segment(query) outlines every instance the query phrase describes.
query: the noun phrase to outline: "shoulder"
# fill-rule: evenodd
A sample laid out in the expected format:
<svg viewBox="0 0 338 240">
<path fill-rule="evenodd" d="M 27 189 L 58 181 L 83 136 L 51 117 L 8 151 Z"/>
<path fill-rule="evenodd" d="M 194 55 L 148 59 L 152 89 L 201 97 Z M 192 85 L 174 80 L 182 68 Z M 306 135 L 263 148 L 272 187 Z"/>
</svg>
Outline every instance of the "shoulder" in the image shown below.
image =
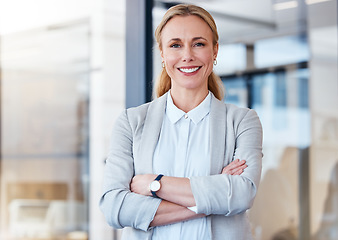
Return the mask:
<svg viewBox="0 0 338 240">
<path fill-rule="evenodd" d="M 128 118 L 129 119 L 131 120 L 140 118 L 144 118 L 146 115 L 149 107 L 151 103 L 152 102 L 148 102 L 148 103 L 143 104 L 136 107 L 127 108 L 125 111 Z"/>
<path fill-rule="evenodd" d="M 243 118 L 246 114 L 253 114 L 256 112 L 253 110 L 248 108 L 240 107 L 236 105 L 228 103 L 225 102 L 220 100 L 213 96 L 212 97 L 212 103 L 213 107 L 211 107 L 217 111 L 225 111 L 227 117 L 239 118 Z"/>
<path fill-rule="evenodd" d="M 131 126 L 138 126 L 142 125 L 145 121 L 146 118 L 152 115 L 158 115 L 165 107 L 167 96 L 166 98 L 167 94 L 164 94 L 164 95 L 150 102 L 140 105 L 139 106 L 126 109 L 126 110 L 121 114 L 126 116 L 125 117 L 128 121 Z"/>
<path fill-rule="evenodd" d="M 257 125 L 261 125 L 260 120 L 257 113 L 254 109 L 239 107 L 235 105 L 231 104 L 226 104 L 227 113 L 227 117 L 229 120 L 229 117 L 234 124 L 235 125 L 243 125 L 243 124 L 251 126 Z"/>
<path fill-rule="evenodd" d="M 226 104 L 227 106 L 227 122 L 232 124 L 234 128 L 236 128 L 238 132 L 242 132 L 249 129 L 257 129 L 253 131 L 255 131 L 257 136 L 262 133 L 262 125 L 259 117 L 256 111 L 252 109 L 239 107 L 232 104 Z"/>
<path fill-rule="evenodd" d="M 237 123 L 238 124 L 244 119 L 250 119 L 254 118 L 258 120 L 259 121 L 258 115 L 257 114 L 255 110 L 248 108 L 240 107 L 233 104 L 227 103 L 223 101 L 218 100 L 217 98 L 213 97 L 213 100 L 214 110 L 218 111 L 222 111 L 223 110 L 226 117 L 227 122 Z"/>
<path fill-rule="evenodd" d="M 249 112 L 256 112 L 253 110 L 248 108 L 240 107 L 236 105 L 228 103 L 224 103 L 226 108 L 226 111 L 227 115 L 231 116 L 235 118 L 243 118 L 248 114 L 252 114 Z"/>
</svg>

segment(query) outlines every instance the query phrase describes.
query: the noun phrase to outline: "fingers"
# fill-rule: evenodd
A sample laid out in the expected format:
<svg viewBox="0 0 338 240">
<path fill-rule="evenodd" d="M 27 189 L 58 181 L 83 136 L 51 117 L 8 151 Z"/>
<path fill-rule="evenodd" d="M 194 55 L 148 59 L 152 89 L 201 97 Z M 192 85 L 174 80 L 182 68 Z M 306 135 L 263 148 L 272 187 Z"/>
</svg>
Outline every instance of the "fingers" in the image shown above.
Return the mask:
<svg viewBox="0 0 338 240">
<path fill-rule="evenodd" d="M 223 173 L 228 173 L 228 174 L 232 172 L 236 169 L 241 167 L 241 166 L 245 164 L 245 160 L 239 161 L 241 160 L 237 159 L 233 161 L 230 164 L 223 168 Z"/>
<path fill-rule="evenodd" d="M 246 161 L 245 160 L 241 160 L 237 159 L 235 160 L 228 165 L 230 170 L 233 170 L 242 166 L 245 165 Z"/>
<path fill-rule="evenodd" d="M 231 174 L 232 175 L 239 175 L 243 173 L 244 171 L 244 169 L 239 169 L 239 170 Z"/>
<path fill-rule="evenodd" d="M 247 168 L 246 162 L 245 160 L 241 160 L 237 159 L 233 161 L 230 164 L 223 168 L 222 173 L 222 174 L 235 175 L 239 175 L 243 173 L 245 168 Z"/>
</svg>

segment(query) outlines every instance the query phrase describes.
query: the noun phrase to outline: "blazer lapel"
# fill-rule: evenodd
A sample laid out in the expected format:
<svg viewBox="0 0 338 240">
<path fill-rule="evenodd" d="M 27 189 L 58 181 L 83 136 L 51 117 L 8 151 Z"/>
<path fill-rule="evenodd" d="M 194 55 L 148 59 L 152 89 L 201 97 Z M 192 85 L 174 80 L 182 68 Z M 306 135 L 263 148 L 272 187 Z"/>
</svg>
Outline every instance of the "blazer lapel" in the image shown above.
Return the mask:
<svg viewBox="0 0 338 240">
<path fill-rule="evenodd" d="M 210 170 L 210 174 L 212 175 L 221 173 L 221 171 L 224 166 L 225 151 L 226 137 L 226 108 L 224 103 L 220 101 L 212 95 L 212 98 L 210 114 L 210 145 L 211 153 Z"/>
<path fill-rule="evenodd" d="M 164 113 L 165 113 L 165 109 L 167 97 L 167 93 L 150 103 L 145 120 L 142 135 L 140 146 L 140 155 L 144 164 L 143 163 L 141 172 L 146 173 L 153 173 L 153 156 L 159 137 L 162 125 Z"/>
<path fill-rule="evenodd" d="M 144 164 L 142 166 L 139 173 L 153 173 L 153 155 L 160 135 L 166 103 L 168 93 L 167 93 L 150 103 L 144 124 L 140 147 L 140 155 Z M 217 99 L 212 94 L 212 98 L 210 114 L 210 146 L 211 152 L 210 171 L 210 175 L 219 174 L 224 166 L 226 130 L 226 109 L 225 104 Z"/>
</svg>

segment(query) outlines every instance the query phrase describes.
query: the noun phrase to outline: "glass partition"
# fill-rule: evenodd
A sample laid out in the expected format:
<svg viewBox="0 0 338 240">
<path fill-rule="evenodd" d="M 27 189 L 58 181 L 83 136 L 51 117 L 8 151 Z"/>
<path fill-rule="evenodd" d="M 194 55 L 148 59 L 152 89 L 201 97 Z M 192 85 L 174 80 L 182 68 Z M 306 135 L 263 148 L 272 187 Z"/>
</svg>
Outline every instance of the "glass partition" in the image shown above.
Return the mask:
<svg viewBox="0 0 338 240">
<path fill-rule="evenodd" d="M 71 239 L 77 233 L 77 239 L 87 239 L 88 227 L 88 163 L 89 77 L 89 24 L 86 20 L 1 36 L 1 146 L 2 150 L 0 180 L 1 185 L 0 218 L 0 239 Z"/>
<path fill-rule="evenodd" d="M 239 106 L 252 108 L 256 110 L 262 122 L 264 135 L 263 143 L 264 155 L 261 181 L 255 203 L 249 214 L 255 239 L 299 239 L 299 230 L 306 227 L 300 216 L 305 212 L 309 210 L 299 201 L 309 197 L 308 192 L 300 193 L 300 188 L 309 187 L 308 178 L 304 180 L 308 173 L 308 159 L 302 158 L 310 144 L 310 114 L 308 102 L 308 87 L 309 71 L 306 67 L 300 69 L 293 65 L 273 71 L 250 73 L 241 76 L 223 77 L 227 93 L 225 101 Z M 302 178 L 304 183 L 300 185 Z"/>
</svg>

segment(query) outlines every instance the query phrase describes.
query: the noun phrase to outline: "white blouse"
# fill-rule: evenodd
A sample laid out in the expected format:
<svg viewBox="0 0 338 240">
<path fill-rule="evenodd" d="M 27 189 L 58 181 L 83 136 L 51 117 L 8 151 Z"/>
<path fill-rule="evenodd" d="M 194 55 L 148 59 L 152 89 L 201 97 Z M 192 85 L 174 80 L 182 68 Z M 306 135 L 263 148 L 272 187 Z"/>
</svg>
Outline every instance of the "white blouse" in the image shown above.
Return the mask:
<svg viewBox="0 0 338 240">
<path fill-rule="evenodd" d="M 153 161 L 153 169 L 156 174 L 163 174 L 166 176 L 184 177 L 201 176 L 206 176 L 210 175 L 210 137 L 209 114 L 211 103 L 211 96 L 210 92 L 204 100 L 195 108 L 187 113 L 177 108 L 174 104 L 169 91 L 165 113 L 158 143 L 155 149 Z M 210 229 L 207 225 L 207 221 L 205 217 L 164 226 L 154 227 L 152 240 L 178 240 L 176 239 L 206 240 L 211 239 L 210 234 Z"/>
</svg>

